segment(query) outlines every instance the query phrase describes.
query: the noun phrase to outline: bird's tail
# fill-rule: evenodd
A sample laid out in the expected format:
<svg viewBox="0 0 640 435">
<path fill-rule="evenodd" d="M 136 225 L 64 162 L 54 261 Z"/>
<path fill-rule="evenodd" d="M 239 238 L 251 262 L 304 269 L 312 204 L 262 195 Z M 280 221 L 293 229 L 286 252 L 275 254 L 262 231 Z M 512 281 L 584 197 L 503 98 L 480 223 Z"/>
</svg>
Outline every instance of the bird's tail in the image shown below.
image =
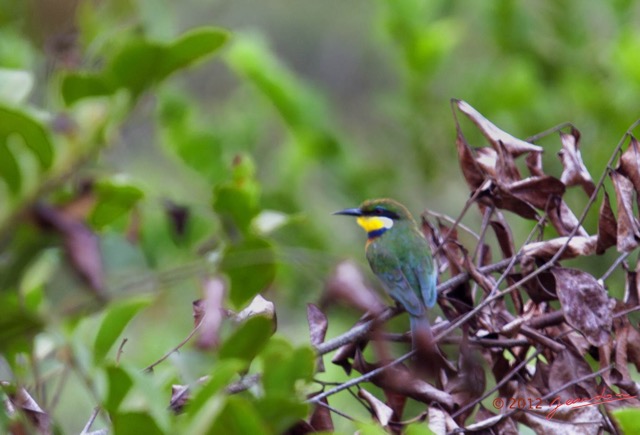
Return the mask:
<svg viewBox="0 0 640 435">
<path fill-rule="evenodd" d="M 412 349 L 418 351 L 432 348 L 434 345 L 434 339 L 428 318 L 424 315 L 422 316 L 410 316 L 410 322 L 412 341 Z"/>
</svg>

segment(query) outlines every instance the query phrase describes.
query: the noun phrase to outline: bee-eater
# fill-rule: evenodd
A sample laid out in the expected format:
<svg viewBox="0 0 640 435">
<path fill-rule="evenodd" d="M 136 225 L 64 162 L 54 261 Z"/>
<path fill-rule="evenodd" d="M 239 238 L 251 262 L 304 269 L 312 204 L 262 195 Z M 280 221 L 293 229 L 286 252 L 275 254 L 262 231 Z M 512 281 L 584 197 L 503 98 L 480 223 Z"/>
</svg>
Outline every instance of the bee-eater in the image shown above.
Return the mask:
<svg viewBox="0 0 640 435">
<path fill-rule="evenodd" d="M 435 304 L 437 297 L 436 285 L 437 275 L 429 245 L 409 211 L 402 204 L 390 199 L 367 200 L 358 207 L 339 211 L 334 214 L 356 216 L 358 224 L 367 232 L 366 257 L 374 274 L 379 278 L 388 294 L 407 311 L 410 316 L 412 337 L 414 349 L 419 332 L 431 336 L 426 310 Z"/>
</svg>

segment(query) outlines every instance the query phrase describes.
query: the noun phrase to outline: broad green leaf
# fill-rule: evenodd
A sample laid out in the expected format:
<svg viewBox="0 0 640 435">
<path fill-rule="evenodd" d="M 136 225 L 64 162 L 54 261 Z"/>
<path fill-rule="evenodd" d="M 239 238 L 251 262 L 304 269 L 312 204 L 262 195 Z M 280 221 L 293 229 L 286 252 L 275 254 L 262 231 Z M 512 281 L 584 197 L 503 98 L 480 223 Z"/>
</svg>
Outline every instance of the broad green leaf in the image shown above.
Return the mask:
<svg viewBox="0 0 640 435">
<path fill-rule="evenodd" d="M 612 412 L 615 419 L 618 423 L 624 434 L 636 434 L 640 433 L 640 409 L 634 408 L 622 408 L 624 409 L 619 409 Z"/>
<path fill-rule="evenodd" d="M 115 90 L 113 86 L 109 83 L 99 74 L 85 73 L 70 73 L 63 78 L 61 86 L 61 92 L 64 102 L 68 106 L 83 98 L 103 96 L 111 95 Z"/>
<path fill-rule="evenodd" d="M 261 316 L 257 316 L 249 319 L 236 330 L 222 345 L 219 351 L 219 355 L 221 359 L 236 359 L 250 363 L 266 344 L 273 332 L 271 320 Z"/>
<path fill-rule="evenodd" d="M 228 37 L 227 33 L 220 29 L 209 27 L 194 30 L 183 35 L 175 41 L 168 44 L 152 41 L 142 38 L 134 38 L 128 41 L 115 55 L 104 71 L 97 73 L 73 73 L 66 76 L 62 83 L 62 94 L 66 104 L 69 105 L 82 98 L 109 95 L 120 89 L 125 89 L 129 90 L 134 99 L 147 89 L 178 70 L 186 67 L 217 51 L 224 43 Z"/>
<path fill-rule="evenodd" d="M 280 434 L 285 432 L 298 421 L 304 419 L 308 413 L 309 409 L 308 405 L 299 401 L 295 400 L 295 396 L 287 394 L 281 395 L 269 395 L 255 402 L 255 406 L 263 420 L 269 427 L 272 433 Z"/>
<path fill-rule="evenodd" d="M 236 375 L 247 368 L 247 364 L 245 361 L 233 359 L 227 359 L 219 361 L 215 364 L 214 369 L 206 383 L 199 389 L 195 392 L 190 400 L 186 409 L 188 414 L 195 415 L 205 407 L 205 403 L 210 400 L 220 391 L 229 384 Z"/>
<path fill-rule="evenodd" d="M 329 121 L 328 110 L 325 103 L 319 95 L 314 92 L 283 66 L 261 40 L 249 37 L 241 37 L 235 39 L 228 52 L 227 60 L 232 68 L 257 87 L 262 94 L 273 104 L 296 139 L 304 154 L 311 156 L 327 158 L 337 155 L 340 150 L 339 141 Z"/>
<path fill-rule="evenodd" d="M 364 422 L 360 422 L 356 424 L 358 428 L 358 433 L 361 435 L 387 435 L 387 431 L 386 431 L 379 425 L 374 423 Z"/>
<path fill-rule="evenodd" d="M 115 413 L 134 383 L 130 376 L 123 368 L 111 365 L 106 368 L 108 390 L 108 394 L 104 404 L 106 410 L 111 413 Z"/>
<path fill-rule="evenodd" d="M 226 42 L 229 37 L 229 33 L 219 28 L 209 27 L 202 27 L 184 34 L 172 44 L 167 49 L 158 68 L 158 72 L 159 78 L 163 78 L 177 70 L 186 67 L 210 54 L 214 53 Z"/>
<path fill-rule="evenodd" d="M 408 425 L 405 429 L 405 435 L 434 435 L 434 433 L 429 427 L 426 422 L 417 422 Z"/>
<path fill-rule="evenodd" d="M 143 308 L 147 306 L 151 301 L 147 298 L 133 298 L 114 304 L 109 307 L 107 312 L 99 328 L 94 344 L 94 360 L 96 364 L 100 364 L 132 318 Z"/>
<path fill-rule="evenodd" d="M 20 190 L 22 185 L 22 176 L 18 164 L 14 155 L 9 148 L 6 142 L 6 137 L 0 136 L 0 175 L 7 185 L 9 189 L 13 194 L 17 194 Z"/>
<path fill-rule="evenodd" d="M 149 435 L 165 435 L 165 432 L 161 430 L 157 423 L 150 414 L 143 412 L 128 412 L 124 413 L 116 413 L 112 415 L 113 433 L 119 435 L 138 435 L 142 434 Z"/>
<path fill-rule="evenodd" d="M 104 75 L 115 88 L 125 88 L 129 90 L 134 98 L 147 88 L 152 85 L 160 78 L 158 68 L 162 61 L 166 49 L 158 43 L 147 41 L 143 39 L 133 39 L 116 55 L 111 64 Z"/>
<path fill-rule="evenodd" d="M 16 352 L 26 352 L 30 351 L 33 338 L 41 329 L 43 325 L 41 320 L 34 314 L 25 310 L 22 304 L 19 300 L 16 292 L 4 291 L 0 293 L 0 351 L 7 356 Z"/>
<path fill-rule="evenodd" d="M 29 71 L 10 69 L 0 68 L 0 101 L 17 104 L 24 102 L 33 88 L 33 74 Z"/>
<path fill-rule="evenodd" d="M 264 370 L 262 381 L 267 396 L 272 394 L 291 395 L 294 393 L 294 387 L 297 381 L 301 379 L 306 381 L 310 381 L 313 375 L 315 366 L 315 355 L 311 348 L 305 347 L 294 349 L 291 344 L 281 339 L 273 338 L 269 343 L 260 356 L 263 362 Z"/>
<path fill-rule="evenodd" d="M 96 184 L 95 189 L 97 197 L 97 202 L 91 214 L 89 219 L 92 225 L 97 228 L 101 228 L 129 212 L 138 201 L 144 197 L 144 192 L 136 186 L 121 180 L 115 179 L 102 180 Z"/>
<path fill-rule="evenodd" d="M 28 115 L 12 108 L 0 106 L 0 177 L 3 177 L 9 188 L 14 194 L 20 190 L 22 183 L 22 175 L 18 166 L 19 155 L 13 155 L 20 152 L 22 146 L 26 147 L 25 151 L 29 150 L 35 155 L 41 170 L 49 168 L 53 162 L 53 147 L 48 134 L 44 127 L 37 121 Z M 10 136 L 19 138 L 19 147 L 8 148 L 7 142 Z"/>
<path fill-rule="evenodd" d="M 251 237 L 236 245 L 232 245 L 225 250 L 221 265 L 221 271 L 229 277 L 230 283 L 230 300 L 238 309 L 248 302 L 256 295 L 267 288 L 275 277 L 276 270 L 275 261 L 275 251 L 269 242 L 261 238 Z"/>
<path fill-rule="evenodd" d="M 183 162 L 204 176 L 209 182 L 214 183 L 221 181 L 228 171 L 225 163 L 222 159 L 223 148 L 220 139 L 214 134 L 207 132 L 201 133 L 183 133 L 171 141 L 176 152 Z"/>
<path fill-rule="evenodd" d="M 212 426 L 206 433 L 209 434 L 244 435 L 249 434 L 256 435 L 269 434 L 271 433 L 267 428 L 253 404 L 244 398 L 237 396 L 229 396 L 223 410 L 218 415 L 216 420 Z"/>
</svg>

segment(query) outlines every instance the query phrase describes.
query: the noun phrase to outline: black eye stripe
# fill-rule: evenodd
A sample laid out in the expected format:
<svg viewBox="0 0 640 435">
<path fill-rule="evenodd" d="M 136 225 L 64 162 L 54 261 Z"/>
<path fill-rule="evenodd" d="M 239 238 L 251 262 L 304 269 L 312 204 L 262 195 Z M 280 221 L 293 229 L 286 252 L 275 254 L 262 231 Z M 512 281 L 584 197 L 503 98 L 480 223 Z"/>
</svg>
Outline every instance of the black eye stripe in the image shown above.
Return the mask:
<svg viewBox="0 0 640 435">
<path fill-rule="evenodd" d="M 363 215 L 376 216 L 381 216 L 389 218 L 395 220 L 399 219 L 399 215 L 394 212 L 383 208 L 379 206 L 375 206 L 372 210 L 366 211 L 364 211 Z"/>
</svg>

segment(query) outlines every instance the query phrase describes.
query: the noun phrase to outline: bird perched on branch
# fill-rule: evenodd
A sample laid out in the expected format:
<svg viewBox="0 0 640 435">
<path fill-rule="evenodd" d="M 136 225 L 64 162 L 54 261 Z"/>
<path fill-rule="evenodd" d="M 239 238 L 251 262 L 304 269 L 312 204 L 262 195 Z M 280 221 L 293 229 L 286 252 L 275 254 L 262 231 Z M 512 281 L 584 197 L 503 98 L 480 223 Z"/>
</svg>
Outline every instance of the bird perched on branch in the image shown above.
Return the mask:
<svg viewBox="0 0 640 435">
<path fill-rule="evenodd" d="M 344 209 L 334 214 L 356 216 L 358 224 L 367 232 L 366 257 L 374 274 L 379 278 L 388 294 L 407 311 L 410 316 L 412 339 L 414 350 L 420 337 L 432 339 L 426 310 L 435 304 L 437 297 L 436 285 L 437 274 L 428 243 L 408 210 L 402 204 L 390 199 L 367 200 L 357 208 Z"/>
</svg>

